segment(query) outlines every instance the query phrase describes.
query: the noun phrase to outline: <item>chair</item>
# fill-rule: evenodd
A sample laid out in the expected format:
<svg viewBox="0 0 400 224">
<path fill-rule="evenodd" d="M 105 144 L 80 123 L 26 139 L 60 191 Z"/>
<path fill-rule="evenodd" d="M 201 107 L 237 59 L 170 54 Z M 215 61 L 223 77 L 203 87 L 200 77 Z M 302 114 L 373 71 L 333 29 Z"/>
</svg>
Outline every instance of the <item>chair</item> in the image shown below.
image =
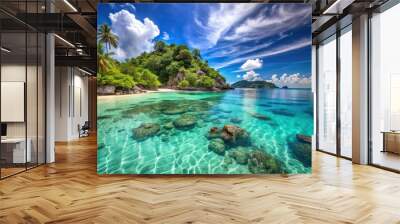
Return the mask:
<svg viewBox="0 0 400 224">
<path fill-rule="evenodd" d="M 79 138 L 84 137 L 90 136 L 89 135 L 90 124 L 89 121 L 85 121 L 84 125 L 81 127 L 82 126 L 78 125 Z"/>
</svg>

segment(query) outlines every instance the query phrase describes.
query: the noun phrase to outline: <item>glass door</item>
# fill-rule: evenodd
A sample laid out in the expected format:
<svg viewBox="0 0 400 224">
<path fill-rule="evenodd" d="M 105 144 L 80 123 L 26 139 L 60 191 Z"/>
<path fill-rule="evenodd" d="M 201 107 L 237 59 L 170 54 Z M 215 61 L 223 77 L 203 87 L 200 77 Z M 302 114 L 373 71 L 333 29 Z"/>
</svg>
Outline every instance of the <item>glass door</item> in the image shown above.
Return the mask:
<svg viewBox="0 0 400 224">
<path fill-rule="evenodd" d="M 340 43 L 340 58 L 340 111 L 340 155 L 348 158 L 352 158 L 352 31 L 351 25 L 340 31 L 341 35 L 339 39 Z"/>
<path fill-rule="evenodd" d="M 393 170 L 400 171 L 400 105 L 399 101 L 400 91 L 400 65 L 398 55 L 400 51 L 400 34 L 397 29 L 400 18 L 400 4 L 398 4 L 381 13 L 374 14 L 371 20 L 371 77 L 370 85 L 371 91 L 370 96 L 370 137 L 372 142 L 370 152 L 370 162 L 374 165 Z"/>
<path fill-rule="evenodd" d="M 0 13 L 0 90 L 0 112 L 1 133 L 0 156 L 0 179 L 4 178 L 37 166 L 41 164 L 45 163 L 45 60 L 46 58 L 45 47 L 46 42 L 44 34 L 19 19 L 14 18 L 11 14 Z M 36 1 L 32 2 L 22 1 L 8 1 L 6 2 L 0 1 L 0 7 L 5 7 L 23 17 L 27 13 L 44 13 L 43 9 L 44 1 Z"/>
<path fill-rule="evenodd" d="M 26 170 L 26 164 L 31 161 L 31 151 L 25 149 L 30 146 L 27 142 L 26 92 L 27 88 L 27 68 L 26 64 L 27 58 L 27 42 L 26 33 L 24 32 L 2 32 L 1 37 L 1 79 L 1 104 L 0 108 L 1 112 L 2 138 L 1 136 L 1 162 L 2 160 L 1 173 L 2 177 L 6 177 Z"/>
<path fill-rule="evenodd" d="M 317 149 L 323 151 L 334 154 L 336 154 L 337 133 L 336 116 L 336 94 L 337 96 L 336 79 L 337 74 L 336 71 L 336 34 L 319 45 L 317 52 L 318 74 L 317 82 L 318 88 L 318 95 L 317 99 L 318 103 L 317 109 L 318 123 L 317 121 L 318 129 Z"/>
</svg>

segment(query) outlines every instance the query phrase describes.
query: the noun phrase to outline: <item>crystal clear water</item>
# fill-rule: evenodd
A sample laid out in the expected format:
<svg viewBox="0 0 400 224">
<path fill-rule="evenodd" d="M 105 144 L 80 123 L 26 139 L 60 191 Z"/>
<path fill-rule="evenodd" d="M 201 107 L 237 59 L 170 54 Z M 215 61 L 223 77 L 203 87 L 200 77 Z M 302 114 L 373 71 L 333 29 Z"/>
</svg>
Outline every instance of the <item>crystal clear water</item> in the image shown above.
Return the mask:
<svg viewBox="0 0 400 224">
<path fill-rule="evenodd" d="M 281 162 L 285 169 L 284 173 L 310 173 L 311 165 L 294 154 L 289 142 L 300 144 L 296 138 L 296 134 L 311 135 L 313 130 L 313 109 L 312 94 L 309 89 L 237 89 L 224 92 L 163 92 L 117 97 L 104 97 L 98 99 L 98 174 L 244 174 L 251 173 L 248 166 L 239 164 L 227 156 L 220 155 L 208 149 L 209 140 L 206 136 L 211 127 L 222 127 L 226 124 L 234 124 L 246 130 L 250 136 L 252 146 L 261 149 Z M 183 115 L 166 113 L 165 108 L 178 113 L 192 114 L 197 118 L 196 124 L 192 129 L 182 130 L 174 128 L 166 130 L 163 126 Z M 138 127 L 143 123 L 156 123 L 161 125 L 161 129 L 156 135 L 140 141 L 134 139 L 132 130 Z M 311 158 L 311 145 L 303 157 Z M 268 116 L 270 120 L 260 119 L 260 115 Z"/>
</svg>

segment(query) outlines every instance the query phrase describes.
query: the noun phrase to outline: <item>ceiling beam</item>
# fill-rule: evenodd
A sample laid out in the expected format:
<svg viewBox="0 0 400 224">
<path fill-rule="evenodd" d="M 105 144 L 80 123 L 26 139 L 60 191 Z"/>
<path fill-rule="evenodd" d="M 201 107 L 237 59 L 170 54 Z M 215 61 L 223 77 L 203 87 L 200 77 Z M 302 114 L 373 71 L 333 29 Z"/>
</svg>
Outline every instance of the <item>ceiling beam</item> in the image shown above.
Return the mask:
<svg viewBox="0 0 400 224">
<path fill-rule="evenodd" d="M 67 16 L 72 20 L 79 26 L 80 26 L 87 36 L 86 40 L 89 45 L 92 46 L 96 46 L 96 34 L 97 30 L 88 22 L 86 18 L 79 14 L 68 14 Z"/>
<path fill-rule="evenodd" d="M 354 2 L 356 1 L 354 0 L 336 0 L 326 8 L 323 12 L 324 15 L 330 14 L 333 15 L 338 14 L 342 14 L 344 10 L 345 9 Z"/>
<path fill-rule="evenodd" d="M 97 71 L 97 59 L 96 57 L 86 56 L 55 56 L 55 65 L 58 66 L 69 66 L 86 67 L 94 71 Z"/>
</svg>

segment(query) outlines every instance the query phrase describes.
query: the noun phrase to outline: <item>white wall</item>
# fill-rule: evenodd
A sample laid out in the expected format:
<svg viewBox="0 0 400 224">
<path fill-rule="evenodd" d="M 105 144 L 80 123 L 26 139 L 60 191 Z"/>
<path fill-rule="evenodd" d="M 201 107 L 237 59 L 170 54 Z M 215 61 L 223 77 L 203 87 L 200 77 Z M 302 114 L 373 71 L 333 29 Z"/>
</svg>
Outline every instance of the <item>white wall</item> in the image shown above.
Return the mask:
<svg viewBox="0 0 400 224">
<path fill-rule="evenodd" d="M 74 115 L 72 121 L 72 127 L 76 127 L 72 129 L 72 134 L 73 136 L 78 137 L 79 133 L 77 128 L 78 124 L 83 125 L 85 121 L 88 121 L 88 78 L 81 75 L 83 74 L 79 72 L 79 75 L 75 75 L 74 78 L 74 87 L 75 85 L 74 92 L 74 101 L 75 105 L 73 109 L 75 110 L 73 114 Z"/>
<path fill-rule="evenodd" d="M 68 122 L 69 112 L 69 103 L 68 105 L 69 97 L 69 87 L 70 83 L 69 70 L 67 67 L 56 67 L 55 70 L 55 141 L 64 141 L 68 140 L 69 126 Z"/>
<path fill-rule="evenodd" d="M 26 69 L 25 64 L 21 65 L 22 64 L 5 64 L 1 66 L 1 81 L 12 81 L 25 82 Z M 25 137 L 25 122 L 10 122 L 12 123 L 7 123 L 7 137 Z M 1 110 L 5 110 L 8 108 L 1 108 Z"/>
<path fill-rule="evenodd" d="M 70 67 L 56 67 L 56 80 L 55 84 L 56 88 L 55 95 L 55 125 L 56 129 L 55 136 L 55 141 L 70 141 L 79 138 L 78 125 L 83 125 L 88 119 L 88 78 L 81 72 L 78 69 Z"/>
<path fill-rule="evenodd" d="M 27 71 L 28 73 L 27 102 L 27 107 L 31 107 L 27 109 L 28 129 L 28 138 L 30 133 L 29 131 L 30 129 L 35 130 L 35 136 L 36 134 L 36 124 L 37 118 L 36 109 L 37 105 L 36 80 L 31 77 L 32 73 L 36 78 L 36 66 L 29 66 L 25 67 L 25 64 L 5 64 L 1 66 L 1 81 L 8 82 L 22 82 L 26 83 L 25 77 Z M 8 137 L 25 137 L 25 122 L 8 122 Z M 7 110 L 7 108 L 0 108 L 3 110 Z M 38 105 L 40 107 L 44 105 Z"/>
</svg>

